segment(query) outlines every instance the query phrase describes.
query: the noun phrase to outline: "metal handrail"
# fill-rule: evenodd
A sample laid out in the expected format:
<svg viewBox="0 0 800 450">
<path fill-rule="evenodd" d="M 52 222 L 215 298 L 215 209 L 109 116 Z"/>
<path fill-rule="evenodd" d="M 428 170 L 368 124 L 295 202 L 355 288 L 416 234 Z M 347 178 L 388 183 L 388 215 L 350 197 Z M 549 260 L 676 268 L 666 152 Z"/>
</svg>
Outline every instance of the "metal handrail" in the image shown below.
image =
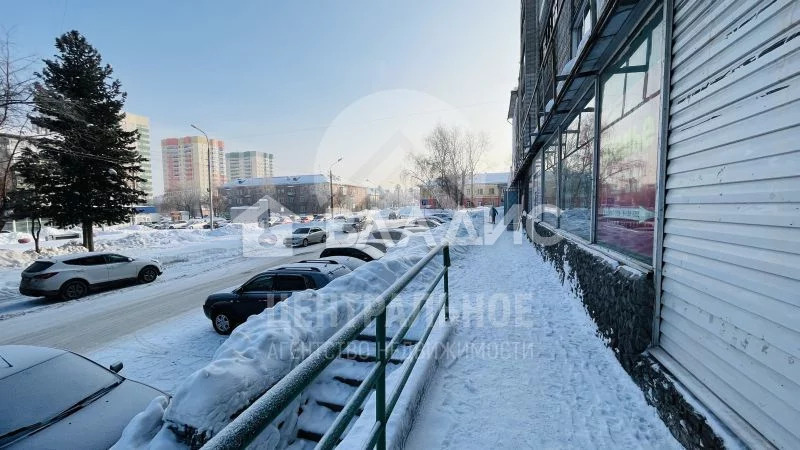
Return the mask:
<svg viewBox="0 0 800 450">
<path fill-rule="evenodd" d="M 445 311 L 445 320 L 449 320 L 449 288 L 448 271 L 450 264 L 450 244 L 445 241 L 431 250 L 407 272 L 382 293 L 369 305 L 345 325 L 206 443 L 202 449 L 243 449 L 275 420 L 316 378 L 372 321 L 376 320 L 376 364 L 344 407 L 315 448 L 332 449 L 337 443 L 374 385 L 376 393 L 376 420 L 368 440 L 368 447 L 376 446 L 380 450 L 384 450 L 386 446 L 386 429 L 389 417 L 432 329 L 442 309 Z M 423 335 L 408 358 L 409 363 L 397 387 L 390 397 L 388 408 L 386 404 L 385 371 L 388 361 L 418 316 L 433 291 L 443 278 L 444 300 L 434 308 L 435 312 Z M 386 307 L 441 251 L 443 259 L 443 268 L 436 276 L 392 340 L 386 345 Z"/>
</svg>

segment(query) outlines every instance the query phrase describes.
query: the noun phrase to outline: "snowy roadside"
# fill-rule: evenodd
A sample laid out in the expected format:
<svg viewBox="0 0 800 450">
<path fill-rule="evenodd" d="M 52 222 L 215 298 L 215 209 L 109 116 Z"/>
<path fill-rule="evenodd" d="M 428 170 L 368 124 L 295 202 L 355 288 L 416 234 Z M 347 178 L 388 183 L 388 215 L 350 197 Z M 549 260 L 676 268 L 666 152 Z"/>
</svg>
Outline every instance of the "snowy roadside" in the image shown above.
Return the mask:
<svg viewBox="0 0 800 450">
<path fill-rule="evenodd" d="M 213 330 L 203 312 L 199 308 L 110 342 L 102 348 L 88 353 L 86 356 L 102 365 L 107 366 L 117 361 L 121 361 L 125 364 L 121 374 L 128 378 L 146 383 L 170 394 L 188 376 L 196 370 L 208 363 L 219 346 L 227 338 L 218 334 Z"/>
<path fill-rule="evenodd" d="M 210 363 L 191 375 L 177 388 L 168 406 L 159 401 L 154 402 L 148 410 L 133 420 L 117 444 L 117 448 L 147 448 L 151 446 L 184 447 L 187 442 L 203 442 L 222 428 L 229 420 L 281 378 L 317 346 L 324 341 L 426 254 L 432 242 L 448 236 L 459 242 L 474 241 L 477 232 L 470 218 L 451 226 L 442 226 L 425 235 L 413 235 L 406 246 L 393 248 L 384 258 L 366 264 L 351 274 L 338 278 L 321 290 L 297 292 L 284 302 L 253 317 L 236 329 L 217 351 Z M 411 290 L 417 292 L 433 279 L 442 261 L 436 258 L 416 279 Z M 285 441 L 293 437 L 294 427 L 279 429 L 270 426 L 263 434 L 264 439 Z M 466 248 L 457 246 L 452 249 L 455 257 Z"/>
</svg>

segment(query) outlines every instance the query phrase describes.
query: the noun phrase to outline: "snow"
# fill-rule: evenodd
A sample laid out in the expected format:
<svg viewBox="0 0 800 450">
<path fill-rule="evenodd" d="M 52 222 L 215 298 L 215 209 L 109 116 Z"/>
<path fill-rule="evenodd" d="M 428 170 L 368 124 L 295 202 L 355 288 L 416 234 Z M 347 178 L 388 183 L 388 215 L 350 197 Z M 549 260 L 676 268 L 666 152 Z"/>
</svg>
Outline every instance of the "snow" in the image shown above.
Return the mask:
<svg viewBox="0 0 800 450">
<path fill-rule="evenodd" d="M 450 292 L 456 306 L 451 308 L 451 316 L 457 325 L 440 366 L 423 401 L 411 432 L 405 443 L 406 448 L 480 449 L 486 448 L 680 448 L 653 408 L 647 404 L 644 395 L 618 363 L 613 353 L 598 337 L 596 327 L 568 286 L 562 285 L 554 268 L 539 257 L 529 243 L 514 244 L 513 232 L 503 232 L 492 246 L 477 247 L 452 268 Z"/>
<path fill-rule="evenodd" d="M 296 292 L 287 300 L 249 319 L 242 325 L 219 347 L 210 363 L 190 375 L 175 389 L 173 397 L 163 415 L 163 425 L 148 444 L 154 447 L 175 445 L 176 431 L 181 434 L 180 440 L 204 440 L 218 432 L 233 417 L 284 376 L 298 363 L 354 316 L 367 304 L 385 290 L 400 276 L 426 255 L 433 241 L 447 238 L 457 242 L 466 242 L 478 236 L 471 219 L 462 214 L 459 218 L 430 232 L 409 237 L 405 245 L 394 247 L 381 259 L 366 264 L 350 274 L 339 278 L 317 291 Z M 409 287 L 409 291 L 420 290 L 434 278 L 436 269 L 441 267 L 441 260 L 437 258 L 423 270 Z M 285 441 L 292 432 L 292 427 L 284 427 L 280 430 L 271 426 L 262 434 L 264 439 Z M 118 446 L 132 446 L 143 437 L 126 434 L 128 441 L 119 441 Z M 143 424 L 139 421 L 130 423 L 129 428 L 153 430 L 153 423 Z M 389 331 L 400 327 L 399 320 L 388 324 Z M 455 258 L 463 249 L 455 245 L 451 251 Z"/>
<path fill-rule="evenodd" d="M 547 103 L 545 107 L 545 112 L 550 112 L 554 104 L 554 100 L 552 99 L 550 99 Z"/>
</svg>

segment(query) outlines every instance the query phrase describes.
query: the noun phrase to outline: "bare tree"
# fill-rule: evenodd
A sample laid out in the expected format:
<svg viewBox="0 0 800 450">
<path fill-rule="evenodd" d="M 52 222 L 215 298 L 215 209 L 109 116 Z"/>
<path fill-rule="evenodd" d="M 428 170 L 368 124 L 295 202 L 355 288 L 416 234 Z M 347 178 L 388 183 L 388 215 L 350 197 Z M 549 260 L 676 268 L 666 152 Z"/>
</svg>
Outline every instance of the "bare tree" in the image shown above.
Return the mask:
<svg viewBox="0 0 800 450">
<path fill-rule="evenodd" d="M 9 194 L 15 183 L 14 166 L 16 159 L 24 147 L 28 144 L 30 139 L 34 138 L 28 117 L 33 103 L 33 57 L 15 57 L 13 50 L 14 46 L 10 39 L 9 33 L 5 32 L 0 38 L 0 230 L 5 223 L 5 213 L 9 206 Z"/>
<path fill-rule="evenodd" d="M 464 204 L 467 180 L 471 181 L 488 146 L 488 140 L 484 134 L 466 131 L 454 126 L 448 127 L 439 123 L 425 139 L 425 153 L 409 153 L 408 162 L 403 174 L 431 193 L 440 205 L 446 207 L 456 207 Z"/>
</svg>

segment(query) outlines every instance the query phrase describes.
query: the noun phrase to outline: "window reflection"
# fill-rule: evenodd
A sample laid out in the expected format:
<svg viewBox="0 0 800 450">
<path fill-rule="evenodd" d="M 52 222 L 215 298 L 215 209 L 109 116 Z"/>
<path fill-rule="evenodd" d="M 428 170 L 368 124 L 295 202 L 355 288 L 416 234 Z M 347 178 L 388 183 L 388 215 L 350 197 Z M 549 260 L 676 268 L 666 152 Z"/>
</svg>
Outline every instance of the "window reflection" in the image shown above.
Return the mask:
<svg viewBox="0 0 800 450">
<path fill-rule="evenodd" d="M 542 214 L 542 220 L 558 227 L 557 189 L 558 191 L 557 167 L 558 159 L 558 136 L 555 136 L 552 143 L 545 147 L 544 156 L 544 184 Z"/>
<path fill-rule="evenodd" d="M 592 197 L 592 177 L 594 134 L 594 96 L 585 102 L 586 106 L 573 120 L 562 135 L 562 175 L 561 179 L 562 201 L 560 220 L 560 228 L 588 240 L 590 236 Z"/>
<path fill-rule="evenodd" d="M 597 242 L 614 249 L 649 262 L 652 256 L 657 172 L 658 128 L 660 108 L 662 45 L 662 23 L 660 14 L 651 20 L 632 44 L 629 51 L 603 76 L 603 92 L 599 163 Z"/>
</svg>

